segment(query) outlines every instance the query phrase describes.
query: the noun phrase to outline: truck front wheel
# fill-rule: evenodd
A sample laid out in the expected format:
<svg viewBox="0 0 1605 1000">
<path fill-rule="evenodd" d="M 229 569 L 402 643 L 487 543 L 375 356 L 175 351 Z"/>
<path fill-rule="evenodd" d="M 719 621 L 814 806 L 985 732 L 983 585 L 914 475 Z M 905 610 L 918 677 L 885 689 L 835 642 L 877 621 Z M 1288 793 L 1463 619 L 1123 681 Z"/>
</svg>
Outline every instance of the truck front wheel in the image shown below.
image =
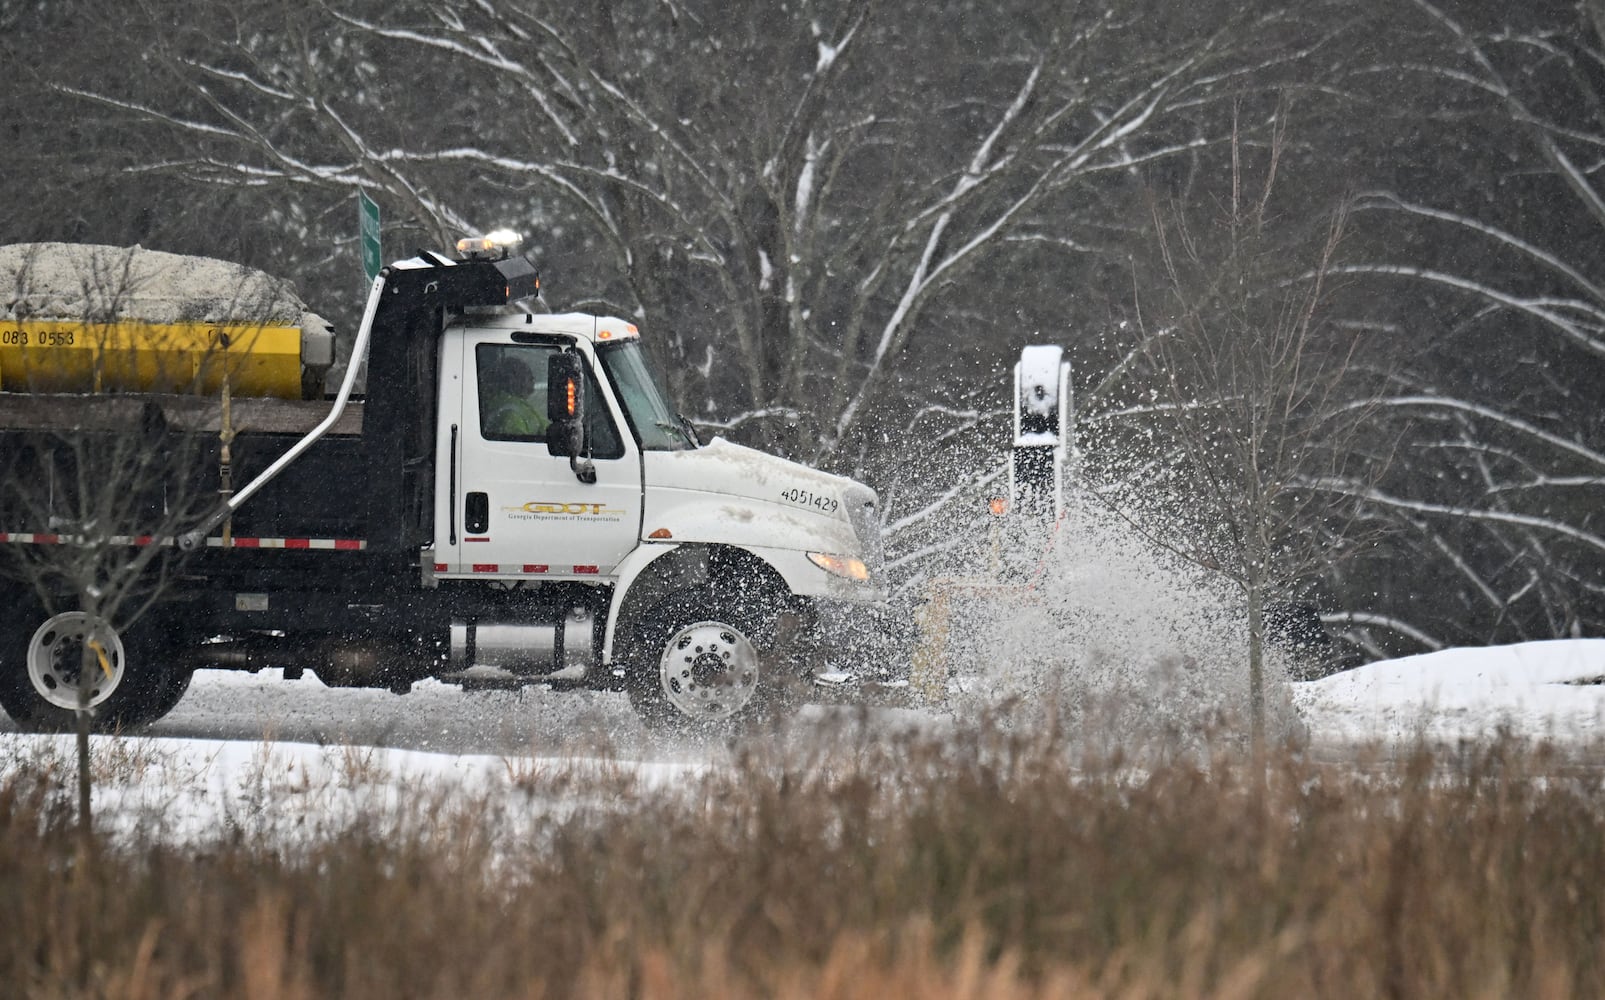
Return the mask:
<svg viewBox="0 0 1605 1000">
<path fill-rule="evenodd" d="M 787 682 L 765 657 L 774 632 L 773 616 L 707 589 L 674 595 L 642 619 L 626 652 L 627 688 L 633 707 L 649 728 L 687 732 L 719 732 L 786 707 Z"/>
<path fill-rule="evenodd" d="M 42 612 L 24 615 L 0 641 L 0 706 L 24 729 L 43 732 L 72 730 L 82 691 L 92 712 L 91 727 L 97 731 L 112 731 L 148 723 L 161 713 L 157 704 L 165 700 L 167 669 L 158 658 L 147 661 L 140 655 L 142 645 L 125 639 L 106 619 L 80 611 L 65 611 L 40 620 Z M 130 656 L 142 660 L 130 670 Z"/>
</svg>

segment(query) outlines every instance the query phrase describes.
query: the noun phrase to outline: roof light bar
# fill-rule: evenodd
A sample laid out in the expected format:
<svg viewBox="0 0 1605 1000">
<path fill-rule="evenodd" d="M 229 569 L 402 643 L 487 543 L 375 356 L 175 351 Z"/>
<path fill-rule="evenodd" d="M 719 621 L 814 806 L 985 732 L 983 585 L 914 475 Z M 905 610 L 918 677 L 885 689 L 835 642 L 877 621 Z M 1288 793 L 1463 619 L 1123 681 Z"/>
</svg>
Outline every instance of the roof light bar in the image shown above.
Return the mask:
<svg viewBox="0 0 1605 1000">
<path fill-rule="evenodd" d="M 480 259 L 488 257 L 506 257 L 521 241 L 519 234 L 507 229 L 498 229 L 482 236 L 459 239 L 456 244 L 457 253 L 467 259 Z"/>
</svg>

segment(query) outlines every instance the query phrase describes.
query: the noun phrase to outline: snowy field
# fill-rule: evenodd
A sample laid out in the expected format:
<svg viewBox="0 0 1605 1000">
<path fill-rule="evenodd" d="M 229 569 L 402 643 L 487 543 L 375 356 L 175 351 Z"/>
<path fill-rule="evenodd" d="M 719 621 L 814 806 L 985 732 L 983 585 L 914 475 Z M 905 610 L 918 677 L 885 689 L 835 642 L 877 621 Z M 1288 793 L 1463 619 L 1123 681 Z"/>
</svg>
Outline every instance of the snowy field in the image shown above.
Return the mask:
<svg viewBox="0 0 1605 1000">
<path fill-rule="evenodd" d="M 1294 701 L 1316 745 L 1375 743 L 1410 744 L 1421 738 L 1434 745 L 1491 739 L 1504 730 L 1517 737 L 1586 746 L 1605 738 L 1605 639 L 1548 640 L 1500 647 L 1454 649 L 1375 663 L 1312 683 L 1294 685 Z"/>
<path fill-rule="evenodd" d="M 466 793 L 547 798 L 542 809 L 562 809 L 684 783 L 729 758 L 725 744 L 691 745 L 654 740 L 640 727 L 622 696 L 596 693 L 468 693 L 430 681 L 404 697 L 376 691 L 327 689 L 312 677 L 286 682 L 275 670 L 253 675 L 201 671 L 179 709 L 143 736 L 95 739 L 98 813 L 105 824 L 181 840 L 229 828 L 269 837 L 338 824 L 362 810 L 385 809 L 422 795 Z M 1327 753 L 1376 745 L 1406 747 L 1422 739 L 1441 746 L 1490 739 L 1504 733 L 1586 749 L 1599 744 L 1605 728 L 1605 639 L 1551 641 L 1482 649 L 1457 649 L 1378 663 L 1316 682 L 1294 685 L 1293 699 L 1314 747 Z M 863 739 L 901 728 L 944 725 L 940 716 L 907 711 L 809 708 L 802 717 L 803 733 L 840 722 Z M 8 721 L 0 724 L 0 773 L 17 767 L 55 767 L 70 775 L 72 738 L 20 735 Z"/>
</svg>

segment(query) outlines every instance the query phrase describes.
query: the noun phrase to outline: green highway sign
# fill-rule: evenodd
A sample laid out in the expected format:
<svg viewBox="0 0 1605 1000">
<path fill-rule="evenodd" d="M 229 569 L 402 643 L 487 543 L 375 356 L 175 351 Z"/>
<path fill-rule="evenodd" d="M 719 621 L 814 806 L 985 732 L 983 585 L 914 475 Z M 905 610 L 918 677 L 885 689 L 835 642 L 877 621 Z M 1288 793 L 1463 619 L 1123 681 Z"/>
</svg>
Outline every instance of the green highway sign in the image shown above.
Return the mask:
<svg viewBox="0 0 1605 1000">
<path fill-rule="evenodd" d="M 358 190 L 359 208 L 359 224 L 360 246 L 363 267 L 366 278 L 370 283 L 376 278 L 382 266 L 382 259 L 380 235 L 380 210 L 376 202 L 371 199 L 365 191 Z"/>
</svg>

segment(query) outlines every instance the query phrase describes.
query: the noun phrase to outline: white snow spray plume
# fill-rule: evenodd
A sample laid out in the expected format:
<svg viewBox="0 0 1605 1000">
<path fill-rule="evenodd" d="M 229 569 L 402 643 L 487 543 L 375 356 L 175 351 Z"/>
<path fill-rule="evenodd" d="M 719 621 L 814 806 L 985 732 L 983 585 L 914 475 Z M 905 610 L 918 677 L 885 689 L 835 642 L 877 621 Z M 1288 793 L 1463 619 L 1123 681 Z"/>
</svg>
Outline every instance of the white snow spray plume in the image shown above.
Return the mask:
<svg viewBox="0 0 1605 1000">
<path fill-rule="evenodd" d="M 999 522 L 978 545 L 986 571 L 934 581 L 928 589 L 942 609 L 949 703 L 961 718 L 987 716 L 1014 728 L 1059 725 L 1088 753 L 1138 755 L 1199 752 L 1220 739 L 1246 738 L 1249 726 L 1248 636 L 1243 602 L 1233 588 L 1155 545 L 1095 498 L 1072 490 L 1057 530 Z M 1266 658 L 1266 734 L 1274 741 L 1298 736 L 1284 666 L 1273 653 Z"/>
</svg>

